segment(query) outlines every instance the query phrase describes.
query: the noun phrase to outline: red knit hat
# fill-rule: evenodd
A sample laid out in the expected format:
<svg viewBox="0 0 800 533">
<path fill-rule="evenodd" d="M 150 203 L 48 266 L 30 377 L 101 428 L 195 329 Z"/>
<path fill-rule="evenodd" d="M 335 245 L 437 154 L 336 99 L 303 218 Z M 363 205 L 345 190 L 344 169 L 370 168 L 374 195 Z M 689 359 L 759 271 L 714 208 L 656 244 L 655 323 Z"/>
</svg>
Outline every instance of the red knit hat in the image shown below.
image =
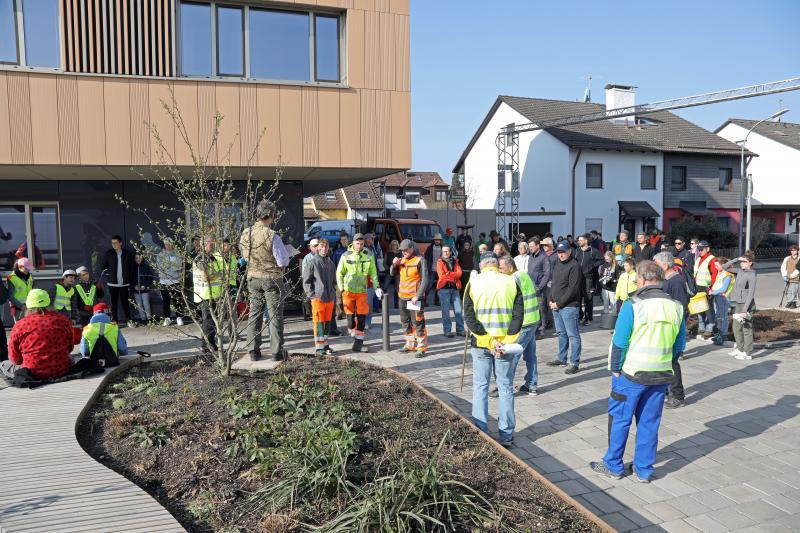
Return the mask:
<svg viewBox="0 0 800 533">
<path fill-rule="evenodd" d="M 107 304 L 103 302 L 101 302 L 93 306 L 93 313 L 97 314 L 98 313 L 104 313 L 108 312 L 109 309 Z"/>
</svg>

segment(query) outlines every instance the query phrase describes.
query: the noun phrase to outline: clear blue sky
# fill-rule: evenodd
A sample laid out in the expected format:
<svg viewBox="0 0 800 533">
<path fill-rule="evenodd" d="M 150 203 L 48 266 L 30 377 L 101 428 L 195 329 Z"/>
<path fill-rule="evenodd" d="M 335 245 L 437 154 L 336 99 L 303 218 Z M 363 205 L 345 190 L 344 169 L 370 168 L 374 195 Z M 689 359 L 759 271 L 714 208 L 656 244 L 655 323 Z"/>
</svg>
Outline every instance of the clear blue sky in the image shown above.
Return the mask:
<svg viewBox="0 0 800 533">
<path fill-rule="evenodd" d="M 800 0 L 635 2 L 630 0 L 610 2 L 509 0 L 411 0 L 412 170 L 437 171 L 449 182 L 453 166 L 498 94 L 570 100 L 583 98 L 586 75 L 593 75 L 592 100 L 603 104 L 606 83 L 623 83 L 637 86 L 637 104 L 800 76 Z M 730 117 L 761 119 L 779 109 L 779 98 L 790 110 L 782 120 L 800 123 L 800 90 L 679 111 L 681 116 L 712 131 Z"/>
</svg>

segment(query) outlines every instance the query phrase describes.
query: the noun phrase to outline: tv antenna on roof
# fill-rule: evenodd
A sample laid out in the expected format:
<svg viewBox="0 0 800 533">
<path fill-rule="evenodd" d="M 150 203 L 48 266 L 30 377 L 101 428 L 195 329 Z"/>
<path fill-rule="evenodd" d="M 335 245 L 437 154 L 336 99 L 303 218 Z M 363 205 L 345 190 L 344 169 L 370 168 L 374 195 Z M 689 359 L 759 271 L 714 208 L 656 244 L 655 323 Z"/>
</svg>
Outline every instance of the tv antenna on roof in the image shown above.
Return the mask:
<svg viewBox="0 0 800 533">
<path fill-rule="evenodd" d="M 586 103 L 590 103 L 591 101 L 591 85 L 592 77 L 590 74 L 587 78 L 587 84 L 585 90 L 584 97 L 583 101 Z"/>
</svg>

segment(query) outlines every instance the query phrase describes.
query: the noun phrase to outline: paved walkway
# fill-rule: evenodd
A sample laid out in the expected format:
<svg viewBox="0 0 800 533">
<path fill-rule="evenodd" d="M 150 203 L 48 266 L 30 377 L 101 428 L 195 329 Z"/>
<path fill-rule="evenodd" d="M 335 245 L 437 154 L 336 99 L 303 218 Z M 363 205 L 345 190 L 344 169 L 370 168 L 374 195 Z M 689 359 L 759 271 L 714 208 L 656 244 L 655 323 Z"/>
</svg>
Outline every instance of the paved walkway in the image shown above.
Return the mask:
<svg viewBox="0 0 800 533">
<path fill-rule="evenodd" d="M 76 420 L 89 401 L 110 373 L 31 390 L 10 388 L 0 390 L 0 404 L 4 412 L 0 420 L 0 533 L 27 532 L 67 533 L 148 532 L 170 533 L 185 531 L 174 518 L 149 495 L 133 483 L 97 462 L 83 451 L 75 438 Z M 121 367 L 127 366 L 134 358 L 126 358 Z"/>
</svg>

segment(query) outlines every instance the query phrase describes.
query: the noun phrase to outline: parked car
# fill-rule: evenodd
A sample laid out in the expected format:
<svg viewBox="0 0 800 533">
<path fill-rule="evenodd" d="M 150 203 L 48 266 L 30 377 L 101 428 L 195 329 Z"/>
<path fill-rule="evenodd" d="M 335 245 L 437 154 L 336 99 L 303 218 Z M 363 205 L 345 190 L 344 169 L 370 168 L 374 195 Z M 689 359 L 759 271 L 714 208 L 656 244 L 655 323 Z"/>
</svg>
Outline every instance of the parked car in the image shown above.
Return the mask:
<svg viewBox="0 0 800 533">
<path fill-rule="evenodd" d="M 401 241 L 407 238 L 416 242 L 420 253 L 424 253 L 427 248 L 433 240 L 434 235 L 439 234 L 444 235 L 444 231 L 436 221 L 424 219 L 375 218 L 367 221 L 366 231 L 374 234 L 384 251 L 388 250 L 390 242 L 395 240 Z"/>
<path fill-rule="evenodd" d="M 343 230 L 351 236 L 356 232 L 357 222 L 352 219 L 340 219 L 338 220 L 320 220 L 315 222 L 308 228 L 304 234 L 304 242 L 308 242 L 310 239 L 324 237 L 329 239 L 331 235 L 336 235 L 337 239 L 340 232 Z"/>
</svg>

